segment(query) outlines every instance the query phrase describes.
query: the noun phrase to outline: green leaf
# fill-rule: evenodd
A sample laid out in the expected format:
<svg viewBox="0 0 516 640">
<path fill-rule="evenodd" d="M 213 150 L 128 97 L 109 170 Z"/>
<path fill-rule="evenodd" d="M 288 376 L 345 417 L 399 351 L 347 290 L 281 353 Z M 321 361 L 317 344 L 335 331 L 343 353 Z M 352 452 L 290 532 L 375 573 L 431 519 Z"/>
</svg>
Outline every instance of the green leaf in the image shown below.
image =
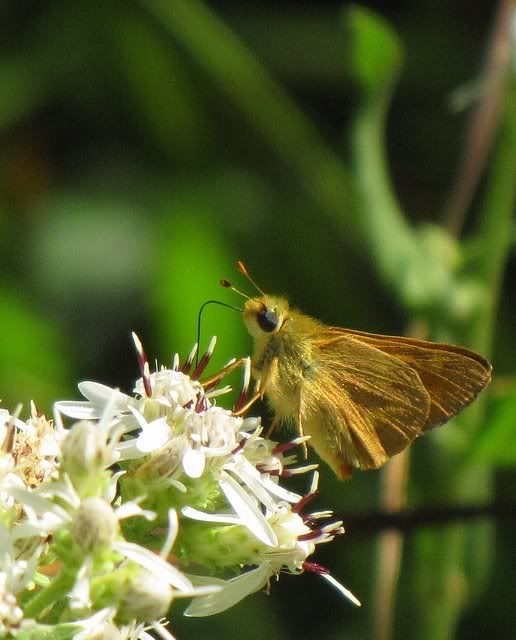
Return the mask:
<svg viewBox="0 0 516 640">
<path fill-rule="evenodd" d="M 357 5 L 353 5 L 345 10 L 344 17 L 345 23 L 348 28 L 350 62 L 353 73 L 353 79 L 358 82 L 362 91 L 367 93 L 381 89 L 397 75 L 402 60 L 403 50 L 397 34 L 383 18 Z"/>
</svg>

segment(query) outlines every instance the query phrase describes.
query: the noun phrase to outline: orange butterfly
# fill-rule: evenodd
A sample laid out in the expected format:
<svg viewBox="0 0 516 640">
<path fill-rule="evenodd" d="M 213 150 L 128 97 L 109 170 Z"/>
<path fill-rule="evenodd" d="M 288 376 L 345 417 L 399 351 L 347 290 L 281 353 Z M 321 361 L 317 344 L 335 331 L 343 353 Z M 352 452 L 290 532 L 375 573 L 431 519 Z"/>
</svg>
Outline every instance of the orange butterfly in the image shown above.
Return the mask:
<svg viewBox="0 0 516 640">
<path fill-rule="evenodd" d="M 244 322 L 254 341 L 252 371 L 261 396 L 265 395 L 275 413 L 273 426 L 283 419 L 293 420 L 301 434 L 311 435 L 309 442 L 341 479 L 350 477 L 353 469 L 374 469 L 383 465 L 389 458 L 405 449 L 415 438 L 447 421 L 472 402 L 489 381 L 492 367 L 482 356 L 461 347 L 406 338 L 371 334 L 328 326 L 290 307 L 286 299 L 264 294 L 250 277 L 243 264 L 239 263 L 240 271 L 248 277 L 261 294 L 258 298 L 247 298 L 243 311 Z M 221 282 L 225 285 L 240 293 L 226 281 Z"/>
</svg>

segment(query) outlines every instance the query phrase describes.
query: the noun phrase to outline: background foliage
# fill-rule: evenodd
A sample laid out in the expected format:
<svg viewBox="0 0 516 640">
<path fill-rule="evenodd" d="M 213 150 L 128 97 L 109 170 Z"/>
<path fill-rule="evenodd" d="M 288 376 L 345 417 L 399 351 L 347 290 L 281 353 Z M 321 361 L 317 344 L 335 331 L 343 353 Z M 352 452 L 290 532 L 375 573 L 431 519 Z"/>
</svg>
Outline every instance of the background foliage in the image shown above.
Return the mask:
<svg viewBox="0 0 516 640">
<path fill-rule="evenodd" d="M 201 303 L 214 297 L 235 304 L 234 295 L 217 287 L 222 276 L 245 288 L 233 265 L 241 257 L 265 291 L 284 293 L 302 309 L 332 324 L 395 335 L 420 322 L 428 335 L 474 347 L 493 359 L 496 375 L 489 395 L 460 419 L 413 446 L 408 504 L 432 506 L 508 501 L 515 477 L 516 387 L 514 383 L 516 343 L 514 192 L 516 188 L 516 106 L 510 60 L 486 68 L 497 11 L 510 10 L 511 2 L 424 1 L 368 2 L 367 7 L 333 2 L 200 2 L 196 0 L 148 0 L 105 3 L 9 0 L 1 5 L 0 86 L 0 230 L 1 273 L 0 338 L 0 394 L 7 408 L 33 399 L 48 413 L 53 399 L 76 397 L 75 381 L 87 378 L 128 389 L 138 372 L 128 333 L 134 328 L 142 338 L 149 354 L 166 363 L 175 350 L 186 354 L 195 340 L 197 313 Z M 473 638 L 495 630 L 499 639 L 512 637 L 516 604 L 508 559 L 515 523 L 502 520 L 420 528 L 408 536 L 395 608 L 394 637 Z M 271 585 L 272 597 L 258 594 L 227 613 L 208 620 L 184 620 L 178 606 L 172 621 L 177 637 L 286 638 L 367 638 L 375 625 L 373 584 L 379 567 L 374 534 L 348 535 L 318 557 L 365 603 L 354 611 L 311 575 Z M 350 483 L 340 484 L 323 468 L 321 505 L 334 507 L 339 514 L 375 511 L 381 504 L 380 472 L 357 474 Z M 204 345 L 213 333 L 220 337 L 213 368 L 232 356 L 249 353 L 250 345 L 238 314 L 212 306 L 203 323 Z M 470 199 L 454 200 L 458 176 L 466 158 L 478 169 Z M 485 162 L 480 148 L 467 146 L 469 126 L 484 105 Z"/>
</svg>

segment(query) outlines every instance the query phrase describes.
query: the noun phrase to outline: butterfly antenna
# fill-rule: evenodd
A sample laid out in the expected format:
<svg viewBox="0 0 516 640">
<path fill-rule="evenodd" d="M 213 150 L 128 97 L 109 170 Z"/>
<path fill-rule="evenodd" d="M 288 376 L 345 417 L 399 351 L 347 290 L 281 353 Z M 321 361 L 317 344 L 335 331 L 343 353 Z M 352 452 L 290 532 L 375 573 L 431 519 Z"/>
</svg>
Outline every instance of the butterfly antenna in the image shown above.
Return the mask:
<svg viewBox="0 0 516 640">
<path fill-rule="evenodd" d="M 239 270 L 254 286 L 264 297 L 266 295 L 263 291 L 256 283 L 252 277 L 250 275 L 245 265 L 242 261 L 238 261 L 237 266 Z"/>
<path fill-rule="evenodd" d="M 197 345 L 201 344 L 200 343 L 201 337 L 201 328 L 202 314 L 206 306 L 210 304 L 217 304 L 237 311 L 242 312 L 242 309 L 217 300 L 209 300 L 202 305 L 199 311 L 198 317 L 197 328 Z M 199 358 L 199 351 L 197 348 L 195 359 L 196 357 L 196 361 L 195 365 L 197 369 Z"/>
<path fill-rule="evenodd" d="M 249 301 L 250 297 L 241 291 L 235 288 L 232 284 L 232 283 L 225 279 L 221 279 L 220 282 L 221 286 L 232 290 L 243 297 Z"/>
</svg>

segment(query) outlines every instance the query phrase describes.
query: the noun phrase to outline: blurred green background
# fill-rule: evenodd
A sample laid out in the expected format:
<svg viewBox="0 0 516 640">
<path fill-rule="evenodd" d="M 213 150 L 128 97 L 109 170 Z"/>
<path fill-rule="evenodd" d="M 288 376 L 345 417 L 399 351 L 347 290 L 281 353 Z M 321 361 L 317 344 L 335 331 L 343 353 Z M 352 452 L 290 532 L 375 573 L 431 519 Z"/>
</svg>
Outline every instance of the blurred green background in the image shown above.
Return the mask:
<svg viewBox="0 0 516 640">
<path fill-rule="evenodd" d="M 508 36 L 511 3 L 433 0 L 351 3 L 325 1 L 245 2 L 158 0 L 91 2 L 6 0 L 1 4 L 0 85 L 0 255 L 0 396 L 8 409 L 32 399 L 48 414 L 53 400 L 77 397 L 76 381 L 91 378 L 129 391 L 138 373 L 129 331 L 138 332 L 151 358 L 167 364 L 175 351 L 186 355 L 195 340 L 199 305 L 212 298 L 239 305 L 235 295 L 218 287 L 223 276 L 246 290 L 249 286 L 235 270 L 235 260 L 244 260 L 262 289 L 287 295 L 294 304 L 330 324 L 396 335 L 417 323 L 428 337 L 464 344 L 494 359 L 495 378 L 488 394 L 461 417 L 414 446 L 407 493 L 409 506 L 472 505 L 505 502 L 514 497 L 516 450 L 516 327 L 514 194 L 516 182 L 516 102 Z M 355 610 L 313 575 L 282 576 L 269 595 L 256 594 L 227 613 L 205 620 L 183 619 L 179 604 L 172 613 L 172 630 L 178 638 L 286 639 L 291 638 L 514 638 L 516 601 L 510 560 L 515 521 L 501 517 L 418 527 L 407 535 L 398 589 L 391 608 L 393 624 L 376 618 L 375 576 L 385 570 L 377 551 L 376 531 L 350 533 L 320 551 L 316 558 L 360 598 L 364 607 Z M 346 514 L 375 512 L 382 508 L 381 472 L 357 473 L 349 483 L 338 483 L 323 466 L 320 508 L 332 508 L 346 521 Z M 203 346 L 214 333 L 219 337 L 212 370 L 234 356 L 249 354 L 251 346 L 238 314 L 212 305 L 203 321 Z"/>
</svg>

